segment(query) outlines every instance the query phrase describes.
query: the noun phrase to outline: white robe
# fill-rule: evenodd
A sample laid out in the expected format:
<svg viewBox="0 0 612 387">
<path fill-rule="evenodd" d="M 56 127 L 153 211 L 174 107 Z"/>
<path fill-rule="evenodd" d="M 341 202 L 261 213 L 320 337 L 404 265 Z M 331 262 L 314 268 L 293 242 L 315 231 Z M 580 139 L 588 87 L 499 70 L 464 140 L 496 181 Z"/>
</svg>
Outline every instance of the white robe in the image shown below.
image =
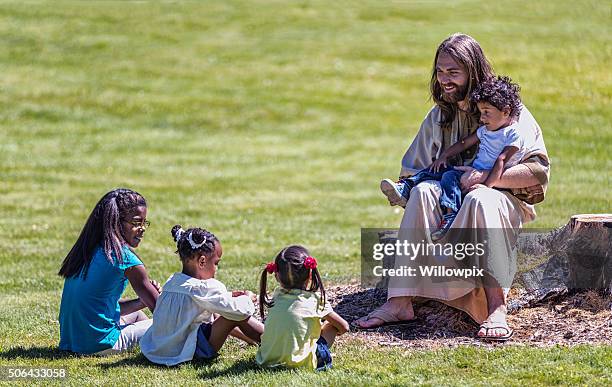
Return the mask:
<svg viewBox="0 0 612 387">
<path fill-rule="evenodd" d="M 508 229 L 504 243 L 496 243 L 497 248 L 505 249 L 504 253 L 509 257 L 515 257 L 512 247 L 516 232 L 525 223 L 535 219 L 536 213 L 533 205 L 519 199 L 510 192 L 487 188 L 482 188 L 467 194 L 453 223 L 452 228 Z M 476 322 L 481 323 L 489 316 L 484 289 L 467 285 L 465 281 L 449 282 L 448 287 L 436 286 L 425 278 L 415 282 L 403 277 L 391 277 L 389 283 L 388 298 L 403 296 L 416 296 L 440 300 L 469 314 Z M 431 231 L 437 229 L 442 216 L 439 201 L 441 193 L 440 183 L 436 181 L 426 181 L 413 188 L 404 213 L 398 236 L 400 241 L 427 241 Z M 443 150 L 443 131 L 440 127 L 440 110 L 436 105 L 428 114 L 414 140 L 402 160 L 401 176 L 410 175 L 428 166 L 433 158 L 438 157 Z M 527 109 L 523 106 L 518 124 L 521 134 L 524 138 L 528 150 L 522 162 L 531 169 L 542 184 L 534 189 L 541 194 L 541 200 L 546 189 L 549 173 L 547 153 L 539 126 Z M 504 276 L 514 276 L 516 269 L 516 261 L 511 259 L 504 267 L 488 267 L 486 272 L 503 272 Z M 407 256 L 396 256 L 395 267 L 414 265 Z M 459 130 L 457 117 L 451 131 L 450 136 L 456 137 Z M 535 155 L 540 162 L 532 161 Z"/>
</svg>

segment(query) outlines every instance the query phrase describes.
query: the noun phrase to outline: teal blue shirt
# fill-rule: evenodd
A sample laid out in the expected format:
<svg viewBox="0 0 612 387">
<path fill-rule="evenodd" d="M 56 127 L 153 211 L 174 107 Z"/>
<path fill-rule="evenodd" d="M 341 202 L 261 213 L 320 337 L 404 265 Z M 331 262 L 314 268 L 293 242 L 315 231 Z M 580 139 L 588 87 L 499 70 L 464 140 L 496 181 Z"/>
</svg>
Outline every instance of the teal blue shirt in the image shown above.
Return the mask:
<svg viewBox="0 0 612 387">
<path fill-rule="evenodd" d="M 125 270 L 130 267 L 143 264 L 137 256 L 126 245 L 122 247 L 123 263 L 119 264 L 112 253 L 113 263 L 109 262 L 102 248 L 98 247 L 94 250 L 92 259 L 85 279 L 81 276 L 65 279 L 61 302 L 59 318 L 60 328 L 60 349 L 86 354 L 98 352 L 113 347 L 120 335 L 120 311 L 119 300 L 127 285 L 128 281 L 125 275 Z"/>
</svg>

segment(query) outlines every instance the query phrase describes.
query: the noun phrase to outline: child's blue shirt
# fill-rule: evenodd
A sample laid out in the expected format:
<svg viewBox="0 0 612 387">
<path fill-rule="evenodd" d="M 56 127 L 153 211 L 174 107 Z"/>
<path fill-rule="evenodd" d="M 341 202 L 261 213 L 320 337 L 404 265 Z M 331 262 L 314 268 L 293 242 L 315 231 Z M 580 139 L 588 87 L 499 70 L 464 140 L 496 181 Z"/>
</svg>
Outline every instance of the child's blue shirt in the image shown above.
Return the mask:
<svg viewBox="0 0 612 387">
<path fill-rule="evenodd" d="M 472 165 L 475 169 L 482 170 L 488 170 L 492 169 L 498 157 L 506 146 L 513 146 L 519 149 L 509 160 L 505 160 L 504 169 L 507 169 L 518 164 L 522 159 L 525 154 L 525 142 L 519 131 L 518 123 L 515 123 L 511 125 L 494 131 L 489 131 L 484 125 L 478 128 L 476 133 L 480 141 L 478 153 Z"/>
<path fill-rule="evenodd" d="M 125 275 L 125 270 L 133 266 L 144 264 L 125 244 L 122 248 L 123 263 L 119 264 L 113 252 L 113 264 L 109 261 L 100 245 L 94 250 L 92 259 L 85 280 L 81 275 L 65 279 L 61 302 L 59 318 L 60 328 L 60 340 L 59 349 L 85 354 L 94 353 L 113 347 L 120 335 L 120 311 L 119 300 L 127 285 L 128 280 Z"/>
</svg>

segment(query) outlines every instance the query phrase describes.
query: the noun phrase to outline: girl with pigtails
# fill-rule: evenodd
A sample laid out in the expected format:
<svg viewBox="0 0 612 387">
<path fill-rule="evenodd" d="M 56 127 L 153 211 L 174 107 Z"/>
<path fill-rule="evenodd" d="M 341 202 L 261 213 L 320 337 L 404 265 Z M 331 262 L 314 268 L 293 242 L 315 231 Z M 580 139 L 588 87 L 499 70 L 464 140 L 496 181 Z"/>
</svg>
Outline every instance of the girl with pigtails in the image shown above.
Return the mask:
<svg viewBox="0 0 612 387">
<path fill-rule="evenodd" d="M 133 250 L 138 247 L 150 223 L 147 219 L 147 205 L 143 196 L 136 192 L 128 189 L 116 189 L 105 194 L 99 201 L 90 215 L 77 240 L 64 260 L 58 274 L 65 279 L 59 314 L 60 334 L 60 349 L 82 354 L 106 355 L 123 351 L 136 345 L 152 322 L 142 311 L 145 307 L 154 310 L 159 293 L 159 283 L 149 279 L 143 263 Z M 138 298 L 129 300 L 119 300 L 129 281 Z"/>
<path fill-rule="evenodd" d="M 269 263 L 261 274 L 259 302 L 262 319 L 265 314 L 265 307 L 269 308 L 269 313 L 265 321 L 265 328 L 261 340 L 261 345 L 257 353 L 256 360 L 259 365 L 266 367 L 301 367 L 319 370 L 331 368 L 332 358 L 329 349 L 332 345 L 336 336 L 348 332 L 349 326 L 345 320 L 332 310 L 331 306 L 326 302 L 324 286 L 318 270 L 316 259 L 310 255 L 307 249 L 301 246 L 295 245 L 284 248 L 279 252 L 274 261 Z M 275 289 L 271 300 L 267 295 L 267 278 L 269 274 L 274 276 L 280 286 Z"/>
<path fill-rule="evenodd" d="M 223 253 L 221 244 L 215 235 L 201 228 L 190 228 L 184 231 L 180 225 L 176 225 L 170 230 L 177 246 L 177 252 L 182 263 L 182 271 L 172 275 L 164 285 L 153 315 L 153 323 L 140 342 L 141 351 L 151 362 L 170 366 L 194 359 L 210 359 L 215 358 L 228 336 L 232 335 L 252 344 L 259 344 L 264 325 L 253 317 L 255 295 L 248 291 L 229 292 L 224 284 L 214 278 Z"/>
</svg>

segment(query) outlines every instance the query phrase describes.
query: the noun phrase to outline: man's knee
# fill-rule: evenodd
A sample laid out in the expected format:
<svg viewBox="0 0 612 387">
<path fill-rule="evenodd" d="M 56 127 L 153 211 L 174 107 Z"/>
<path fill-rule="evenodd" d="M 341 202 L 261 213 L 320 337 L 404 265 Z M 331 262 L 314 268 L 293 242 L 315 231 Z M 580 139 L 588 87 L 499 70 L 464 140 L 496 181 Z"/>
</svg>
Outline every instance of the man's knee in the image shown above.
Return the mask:
<svg viewBox="0 0 612 387">
<path fill-rule="evenodd" d="M 498 213 L 503 204 L 504 194 L 497 190 L 490 188 L 481 188 L 470 192 L 466 195 L 463 201 L 462 208 L 466 207 L 469 208 L 471 212 L 478 212 L 485 213 L 489 212 Z"/>
<path fill-rule="evenodd" d="M 438 181 L 425 181 L 412 188 L 406 207 L 409 213 L 425 211 L 427 212 L 432 211 L 438 206 L 441 190 Z"/>
</svg>

